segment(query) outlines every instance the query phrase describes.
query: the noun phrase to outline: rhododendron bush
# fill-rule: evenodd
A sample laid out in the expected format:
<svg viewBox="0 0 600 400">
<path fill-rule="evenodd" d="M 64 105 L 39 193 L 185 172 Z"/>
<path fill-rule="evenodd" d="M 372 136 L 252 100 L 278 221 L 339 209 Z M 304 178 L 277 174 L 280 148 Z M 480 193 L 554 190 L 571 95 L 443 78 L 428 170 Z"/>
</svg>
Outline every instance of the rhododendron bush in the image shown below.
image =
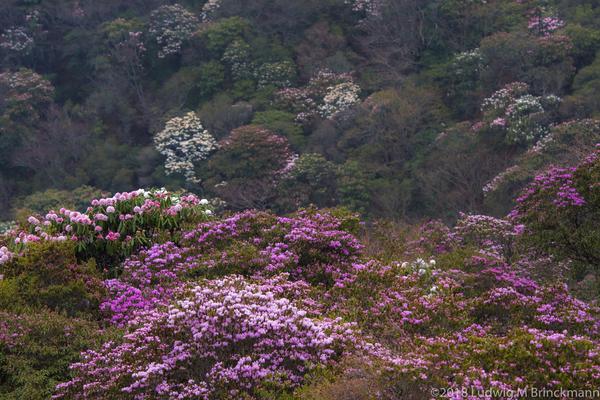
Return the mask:
<svg viewBox="0 0 600 400">
<path fill-rule="evenodd" d="M 153 11 L 150 17 L 149 33 L 159 47 L 158 53 L 158 57 L 162 58 L 179 53 L 184 42 L 191 37 L 193 33 L 197 28 L 199 24 L 198 18 L 179 4 L 165 5 Z"/>
<path fill-rule="evenodd" d="M 207 207 L 208 201 L 193 195 L 182 195 L 171 193 L 161 189 L 148 191 L 142 189 L 132 192 L 118 193 L 111 197 L 92 200 L 90 206 L 83 212 L 65 209 L 51 210 L 44 216 L 29 216 L 26 226 L 16 230 L 11 248 L 15 251 L 26 251 L 29 242 L 52 241 L 73 241 L 78 255 L 83 258 L 95 257 L 100 261 L 106 261 L 107 265 L 122 257 L 130 254 L 139 247 L 149 245 L 156 235 L 175 231 L 185 223 L 191 223 L 207 219 L 212 211 Z M 7 249 L 3 251 L 3 259 L 9 258 L 10 251 Z"/>
<path fill-rule="evenodd" d="M 199 183 L 200 181 L 196 175 L 195 168 L 197 163 L 207 158 L 211 152 L 217 149 L 217 143 L 213 136 L 204 128 L 200 120 L 194 112 L 190 112 L 181 117 L 176 117 L 169 120 L 162 131 L 157 134 L 154 138 L 156 150 L 166 157 L 165 164 L 165 169 L 168 174 L 182 174 L 190 183 Z"/>
</svg>

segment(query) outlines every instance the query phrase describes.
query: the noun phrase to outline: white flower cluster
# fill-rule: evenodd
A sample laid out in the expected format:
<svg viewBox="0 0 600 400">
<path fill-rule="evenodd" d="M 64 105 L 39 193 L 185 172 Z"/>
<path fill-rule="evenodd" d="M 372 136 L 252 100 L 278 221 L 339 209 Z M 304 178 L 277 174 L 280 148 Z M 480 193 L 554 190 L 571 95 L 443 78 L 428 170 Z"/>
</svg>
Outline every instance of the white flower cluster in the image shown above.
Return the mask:
<svg viewBox="0 0 600 400">
<path fill-rule="evenodd" d="M 421 258 L 418 258 L 412 262 L 408 263 L 409 262 L 404 262 L 401 264 L 402 268 L 407 268 L 411 269 L 415 271 L 420 275 L 424 275 L 431 271 L 435 268 L 436 262 L 433 258 L 428 261 Z"/>
<path fill-rule="evenodd" d="M 491 122 L 489 126 L 506 130 L 506 141 L 513 144 L 534 142 L 535 140 L 548 134 L 550 122 L 550 111 L 555 110 L 561 102 L 560 98 L 554 95 L 544 96 L 534 96 L 528 93 L 529 86 L 521 81 L 510 84 L 494 93 L 491 97 L 484 99 L 482 106 L 482 111 Z"/>
<path fill-rule="evenodd" d="M 508 168 L 497 175 L 482 188 L 484 196 L 495 191 L 505 182 L 508 177 L 514 173 L 519 171 L 520 169 L 519 165 L 515 165 Z"/>
<path fill-rule="evenodd" d="M 6 50 L 22 53 L 26 53 L 30 51 L 33 46 L 34 42 L 33 38 L 32 38 L 24 27 L 14 27 L 5 30 L 0 37 L 0 47 Z"/>
<path fill-rule="evenodd" d="M 294 76 L 296 72 L 295 65 L 290 61 L 280 61 L 282 62 L 268 63 L 264 64 L 257 70 L 258 80 L 258 86 L 263 87 L 271 85 L 281 88 L 291 86 L 291 80 Z"/>
<path fill-rule="evenodd" d="M 251 50 L 249 45 L 243 40 L 239 39 L 240 40 L 234 40 L 225 50 L 221 60 L 227 65 L 228 65 L 234 80 L 239 80 L 251 78 L 253 74 L 252 71 L 254 67 L 250 60 L 250 56 Z"/>
<path fill-rule="evenodd" d="M 239 39 L 232 42 L 226 49 L 221 60 L 229 67 L 232 76 L 234 80 L 240 80 L 247 79 L 256 80 L 260 88 L 272 85 L 279 88 L 283 88 L 291 86 L 292 82 L 296 75 L 296 68 L 294 63 L 288 60 L 259 64 L 251 61 L 251 47 L 243 40 Z"/>
<path fill-rule="evenodd" d="M 17 228 L 17 225 L 15 221 L 0 221 L 0 235 L 7 234 L 5 233 L 9 232 L 14 229 Z"/>
<path fill-rule="evenodd" d="M 190 112 L 182 117 L 177 117 L 173 118 L 167 122 L 164 129 L 155 136 L 154 141 L 156 150 L 166 157 L 165 166 L 167 174 L 173 174 L 178 173 L 184 175 L 187 181 L 193 183 L 198 183 L 200 182 L 195 173 L 195 163 L 203 160 L 207 158 L 211 152 L 217 148 L 217 143 L 213 136 L 204 128 L 200 120 L 194 112 Z"/>
<path fill-rule="evenodd" d="M 368 16 L 372 16 L 377 17 L 381 15 L 383 4 L 383 0 L 345 0 L 345 4 L 351 5 L 353 11 L 358 12 L 363 12 Z"/>
<path fill-rule="evenodd" d="M 212 14 L 221 7 L 221 0 L 208 0 L 204 5 L 201 12 L 201 17 L 202 21 L 209 21 Z"/>
<path fill-rule="evenodd" d="M 339 74 L 324 70 L 318 73 L 311 79 L 307 86 L 300 88 L 288 88 L 281 90 L 277 93 L 277 100 L 282 107 L 289 109 L 297 114 L 296 120 L 300 122 L 305 122 L 317 117 L 331 119 L 343 112 L 347 110 L 360 101 L 359 95 L 361 90 L 359 86 L 355 83 L 351 75 L 347 73 Z"/>
<path fill-rule="evenodd" d="M 325 118 L 330 118 L 350 108 L 359 101 L 360 87 L 353 82 L 344 82 L 328 88 L 328 93 L 323 98 L 323 102 L 319 107 L 319 114 Z"/>
<path fill-rule="evenodd" d="M 469 51 L 467 51 L 456 54 L 451 64 L 452 71 L 455 75 L 460 76 L 475 74 L 479 73 L 483 69 L 484 65 L 484 61 L 483 56 L 479 48 Z"/>
<path fill-rule="evenodd" d="M 159 58 L 163 58 L 169 55 L 177 54 L 181 49 L 182 44 L 192 36 L 199 24 L 198 18 L 178 3 L 173 5 L 165 5 L 160 7 L 151 13 L 149 33 L 156 41 L 160 48 L 158 54 Z"/>
</svg>

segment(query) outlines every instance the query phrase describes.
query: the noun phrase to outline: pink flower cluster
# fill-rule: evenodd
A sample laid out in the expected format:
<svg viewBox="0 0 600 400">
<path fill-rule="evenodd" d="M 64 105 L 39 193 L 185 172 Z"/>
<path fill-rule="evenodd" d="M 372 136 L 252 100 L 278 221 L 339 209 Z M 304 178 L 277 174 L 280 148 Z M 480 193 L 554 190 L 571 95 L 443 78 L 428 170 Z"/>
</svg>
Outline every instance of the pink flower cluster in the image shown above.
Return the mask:
<svg viewBox="0 0 600 400">
<path fill-rule="evenodd" d="M 203 223 L 193 230 L 184 234 L 181 246 L 168 242 L 155 245 L 126 260 L 122 265 L 122 273 L 119 280 L 106 280 L 106 285 L 111 295 L 101 306 L 112 322 L 122 326 L 132 319 L 137 311 L 168 304 L 174 294 L 188 277 L 195 275 L 215 276 L 238 273 L 262 279 L 282 273 L 287 273 L 293 281 L 306 281 L 314 284 L 328 286 L 339 284 L 351 278 L 362 246 L 354 236 L 341 229 L 341 221 L 328 214 L 301 212 L 293 217 L 276 217 L 270 214 L 247 211 L 222 220 Z"/>
<path fill-rule="evenodd" d="M 9 250 L 6 246 L 2 246 L 1 248 L 0 246 L 0 265 L 3 264 L 4 264 L 11 260 L 13 256 L 13 253 L 9 251 Z"/>
<path fill-rule="evenodd" d="M 523 214 L 528 213 L 543 206 L 549 195 L 551 198 L 551 203 L 558 208 L 576 207 L 585 205 L 585 200 L 574 185 L 573 174 L 576 170 L 576 167 L 565 168 L 551 167 L 549 170 L 535 177 L 534 181 L 527 187 L 522 195 L 517 200 L 517 207 L 510 213 L 513 218 Z"/>
<path fill-rule="evenodd" d="M 528 23 L 528 29 L 539 34 L 542 36 L 549 36 L 554 32 L 564 27 L 565 25 L 564 21 L 555 16 L 547 16 L 537 15 L 531 17 Z"/>
</svg>

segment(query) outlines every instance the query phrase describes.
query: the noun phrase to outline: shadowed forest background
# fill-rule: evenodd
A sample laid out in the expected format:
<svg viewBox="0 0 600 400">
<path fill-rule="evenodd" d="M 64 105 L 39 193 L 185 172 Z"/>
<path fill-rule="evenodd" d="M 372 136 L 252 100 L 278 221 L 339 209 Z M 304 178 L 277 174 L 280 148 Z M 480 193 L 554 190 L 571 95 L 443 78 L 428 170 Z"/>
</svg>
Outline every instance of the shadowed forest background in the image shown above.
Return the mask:
<svg viewBox="0 0 600 400">
<path fill-rule="evenodd" d="M 594 1 L 494 1 L 463 0 L 327 1 L 232 0 L 212 1 L 135 1 L 7 0 L 0 5 L 0 56 L 0 217 L 13 220 L 21 208 L 40 212 L 65 201 L 73 206 L 101 191 L 112 192 L 138 187 L 183 188 L 202 195 L 222 198 L 231 209 L 254 208 L 286 212 L 310 204 L 322 206 L 342 205 L 370 216 L 412 221 L 434 216 L 452 221 L 460 211 L 504 215 L 512 205 L 512 198 L 537 172 L 549 164 L 572 165 L 600 139 L 598 125 L 600 74 L 600 11 Z M 272 138 L 281 142 L 273 152 Z"/>
</svg>

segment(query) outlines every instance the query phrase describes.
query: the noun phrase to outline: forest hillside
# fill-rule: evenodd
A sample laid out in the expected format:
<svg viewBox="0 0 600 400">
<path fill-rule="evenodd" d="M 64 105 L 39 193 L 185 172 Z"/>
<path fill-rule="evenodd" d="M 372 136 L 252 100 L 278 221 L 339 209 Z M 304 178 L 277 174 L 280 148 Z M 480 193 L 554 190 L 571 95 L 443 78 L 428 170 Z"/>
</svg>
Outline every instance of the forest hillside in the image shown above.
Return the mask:
<svg viewBox="0 0 600 400">
<path fill-rule="evenodd" d="M 600 399 L 600 3 L 592 0 L 5 0 L 0 2 L 0 400 L 199 400 L 385 400 Z"/>
</svg>

